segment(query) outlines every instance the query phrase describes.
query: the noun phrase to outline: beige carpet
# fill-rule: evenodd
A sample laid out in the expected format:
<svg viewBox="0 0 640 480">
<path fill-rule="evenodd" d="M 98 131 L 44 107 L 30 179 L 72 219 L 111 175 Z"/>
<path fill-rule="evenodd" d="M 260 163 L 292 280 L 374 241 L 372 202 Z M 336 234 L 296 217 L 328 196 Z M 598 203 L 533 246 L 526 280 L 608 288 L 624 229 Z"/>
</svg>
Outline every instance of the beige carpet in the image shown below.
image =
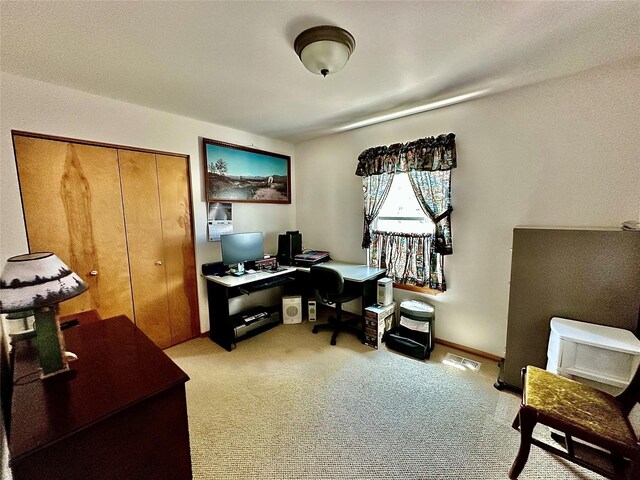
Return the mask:
<svg viewBox="0 0 640 480">
<path fill-rule="evenodd" d="M 243 342 L 230 354 L 206 338 L 196 339 L 165 351 L 190 375 L 187 392 L 193 473 L 195 479 L 504 479 L 518 448 L 519 434 L 509 426 L 518 409 L 519 397 L 511 393 L 498 391 L 492 386 L 498 374 L 497 365 L 487 360 L 462 354 L 483 363 L 480 372 L 461 371 L 440 362 L 447 351 L 459 353 L 438 345 L 430 360 L 422 362 L 385 349 L 375 350 L 365 346 L 349 333 L 339 337 L 337 346 L 329 346 L 329 332 L 311 333 L 311 324 L 281 325 Z M 520 479 L 601 478 L 592 473 L 533 447 L 530 457 Z"/>
</svg>

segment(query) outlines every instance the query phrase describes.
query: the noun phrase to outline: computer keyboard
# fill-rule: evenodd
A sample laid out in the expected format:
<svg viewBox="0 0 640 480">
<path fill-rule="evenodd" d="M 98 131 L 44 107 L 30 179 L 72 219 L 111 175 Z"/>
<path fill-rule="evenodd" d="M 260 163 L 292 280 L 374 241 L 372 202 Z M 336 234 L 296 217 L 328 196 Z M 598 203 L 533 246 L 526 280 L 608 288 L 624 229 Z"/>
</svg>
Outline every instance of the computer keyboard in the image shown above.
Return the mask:
<svg viewBox="0 0 640 480">
<path fill-rule="evenodd" d="M 260 287 L 260 288 L 283 283 L 285 278 L 281 276 L 277 276 L 279 277 L 273 277 L 262 280 L 258 282 L 256 282 L 256 286 Z"/>
<path fill-rule="evenodd" d="M 281 285 L 291 282 L 294 279 L 286 275 L 277 275 L 279 276 L 268 277 L 259 281 L 253 282 L 244 286 L 243 290 L 242 288 L 243 293 L 247 293 L 255 291 L 262 290 Z"/>
</svg>

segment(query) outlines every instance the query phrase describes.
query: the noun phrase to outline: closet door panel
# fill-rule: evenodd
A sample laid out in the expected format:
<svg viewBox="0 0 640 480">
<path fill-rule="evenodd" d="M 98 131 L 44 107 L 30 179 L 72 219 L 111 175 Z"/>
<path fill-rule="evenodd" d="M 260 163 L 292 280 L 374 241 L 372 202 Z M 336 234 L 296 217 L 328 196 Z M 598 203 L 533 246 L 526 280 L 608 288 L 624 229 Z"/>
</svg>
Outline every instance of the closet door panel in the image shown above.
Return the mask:
<svg viewBox="0 0 640 480">
<path fill-rule="evenodd" d="M 118 150 L 122 187 L 126 233 L 128 244 L 131 279 L 136 325 L 143 331 L 162 349 L 171 345 L 170 321 L 168 305 L 161 219 L 155 155 L 146 153 L 124 150 Z"/>
<path fill-rule="evenodd" d="M 183 157 L 156 155 L 161 211 L 169 310 L 170 314 L 172 345 L 191 339 L 199 334 L 199 321 L 197 301 L 194 247 L 192 230 L 189 180 L 187 159 Z"/>
<path fill-rule="evenodd" d="M 88 283 L 90 290 L 79 296 L 59 304 L 61 314 L 70 314 L 95 308 L 103 318 L 123 314 L 133 319 L 133 311 L 118 169 L 117 153 L 115 149 L 16 135 L 13 139 L 30 251 L 53 251 Z"/>
</svg>

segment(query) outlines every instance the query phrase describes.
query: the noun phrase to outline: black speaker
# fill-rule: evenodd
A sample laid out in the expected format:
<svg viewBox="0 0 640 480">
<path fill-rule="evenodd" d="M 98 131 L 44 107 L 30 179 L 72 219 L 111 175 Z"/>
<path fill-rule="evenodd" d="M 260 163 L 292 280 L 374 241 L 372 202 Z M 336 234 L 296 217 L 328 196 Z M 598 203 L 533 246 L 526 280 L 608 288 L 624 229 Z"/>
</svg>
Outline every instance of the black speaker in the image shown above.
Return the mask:
<svg viewBox="0 0 640 480">
<path fill-rule="evenodd" d="M 201 269 L 203 275 L 221 275 L 225 273 L 225 267 L 223 262 L 215 262 L 211 263 L 202 264 Z"/>
<path fill-rule="evenodd" d="M 284 234 L 280 234 L 278 237 L 278 251 L 277 255 L 278 263 L 282 265 L 291 265 L 294 256 L 302 252 L 302 235 L 297 231 L 288 231 Z"/>
</svg>

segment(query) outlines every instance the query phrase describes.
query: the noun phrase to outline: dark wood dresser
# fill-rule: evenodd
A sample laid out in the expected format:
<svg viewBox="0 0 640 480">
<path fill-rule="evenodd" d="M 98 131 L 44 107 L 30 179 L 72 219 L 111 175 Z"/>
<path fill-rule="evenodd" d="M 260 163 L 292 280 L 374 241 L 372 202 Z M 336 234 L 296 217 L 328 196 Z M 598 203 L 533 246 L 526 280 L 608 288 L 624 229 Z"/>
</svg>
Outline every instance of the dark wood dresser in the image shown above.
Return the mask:
<svg viewBox="0 0 640 480">
<path fill-rule="evenodd" d="M 179 480 L 192 478 L 185 392 L 185 382 L 190 378 L 124 315 L 69 328 L 64 331 L 66 350 L 76 354 L 79 359 L 70 363 L 71 370 L 44 380 L 39 379 L 36 349 L 31 340 L 16 344 L 9 444 L 10 448 L 10 462 L 15 480 L 54 479 L 76 480 L 149 479 Z"/>
</svg>

